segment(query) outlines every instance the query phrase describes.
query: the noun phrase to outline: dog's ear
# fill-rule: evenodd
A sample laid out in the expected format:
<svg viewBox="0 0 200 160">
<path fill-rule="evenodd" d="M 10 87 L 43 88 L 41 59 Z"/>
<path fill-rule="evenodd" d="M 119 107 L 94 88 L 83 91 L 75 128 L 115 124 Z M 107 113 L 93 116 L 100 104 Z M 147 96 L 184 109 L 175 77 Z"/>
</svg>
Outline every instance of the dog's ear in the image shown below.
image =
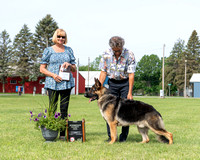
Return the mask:
<svg viewBox="0 0 200 160">
<path fill-rule="evenodd" d="M 95 82 L 95 86 L 98 88 L 102 87 L 101 86 L 101 85 L 100 81 L 96 78 L 94 78 Z"/>
<path fill-rule="evenodd" d="M 98 84 L 98 80 L 99 79 L 95 78 L 94 77 L 95 85 Z"/>
<path fill-rule="evenodd" d="M 98 78 L 94 78 L 95 83 L 98 83 L 99 82 Z"/>
</svg>

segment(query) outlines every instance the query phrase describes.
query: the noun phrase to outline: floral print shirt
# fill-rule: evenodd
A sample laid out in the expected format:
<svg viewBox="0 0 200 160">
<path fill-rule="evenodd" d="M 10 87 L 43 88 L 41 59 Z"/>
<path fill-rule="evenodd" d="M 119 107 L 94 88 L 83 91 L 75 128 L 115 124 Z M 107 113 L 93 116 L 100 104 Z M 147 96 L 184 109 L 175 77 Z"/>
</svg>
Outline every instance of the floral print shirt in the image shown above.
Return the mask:
<svg viewBox="0 0 200 160">
<path fill-rule="evenodd" d="M 129 73 L 134 73 L 136 69 L 136 62 L 135 58 L 134 53 L 125 48 L 124 47 L 120 56 L 117 60 L 111 48 L 110 48 L 104 52 L 100 61 L 99 67 L 101 71 L 103 71 L 107 72 L 107 74 L 108 78 L 118 80 L 127 79 Z"/>
<path fill-rule="evenodd" d="M 74 54 L 73 55 L 73 50 L 69 47 L 65 46 L 65 51 L 63 52 L 56 53 L 52 47 L 48 47 L 44 50 L 42 58 L 40 64 L 47 64 L 47 70 L 58 75 L 59 75 L 59 69 L 60 65 L 61 65 L 65 62 L 67 62 L 71 64 L 76 64 Z M 52 77 L 48 77 L 48 75 L 45 80 L 45 87 L 43 88 L 47 89 L 48 88 L 54 90 L 61 90 L 70 89 L 74 87 L 75 85 L 72 73 L 70 73 L 70 80 L 68 81 L 64 81 L 64 80 L 60 82 L 56 82 Z"/>
</svg>

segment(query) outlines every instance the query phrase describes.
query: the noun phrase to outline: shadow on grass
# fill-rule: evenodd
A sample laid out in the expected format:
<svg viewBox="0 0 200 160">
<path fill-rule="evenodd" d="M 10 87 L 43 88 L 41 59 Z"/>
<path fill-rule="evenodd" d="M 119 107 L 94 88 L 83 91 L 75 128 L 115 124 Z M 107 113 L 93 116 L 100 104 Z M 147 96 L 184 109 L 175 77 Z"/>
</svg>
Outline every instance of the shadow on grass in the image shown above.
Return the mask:
<svg viewBox="0 0 200 160">
<path fill-rule="evenodd" d="M 132 142 L 139 143 L 142 141 L 142 136 L 138 133 L 134 133 L 136 134 L 129 134 L 127 140 L 128 142 Z M 157 136 L 152 134 L 150 134 L 148 135 L 150 140 L 149 143 L 161 143 L 157 140 Z"/>
<path fill-rule="evenodd" d="M 88 132 L 86 133 L 86 137 L 87 141 L 93 141 L 98 139 L 99 140 L 105 141 L 108 138 L 106 130 L 105 132 Z M 127 139 L 126 142 L 129 142 L 138 143 L 142 141 L 142 136 L 138 133 L 134 133 L 136 134 L 129 134 Z M 156 135 L 150 134 L 149 136 L 150 142 L 148 143 L 160 143 L 157 139 Z M 118 140 L 119 138 L 120 132 L 119 134 L 118 132 Z"/>
</svg>

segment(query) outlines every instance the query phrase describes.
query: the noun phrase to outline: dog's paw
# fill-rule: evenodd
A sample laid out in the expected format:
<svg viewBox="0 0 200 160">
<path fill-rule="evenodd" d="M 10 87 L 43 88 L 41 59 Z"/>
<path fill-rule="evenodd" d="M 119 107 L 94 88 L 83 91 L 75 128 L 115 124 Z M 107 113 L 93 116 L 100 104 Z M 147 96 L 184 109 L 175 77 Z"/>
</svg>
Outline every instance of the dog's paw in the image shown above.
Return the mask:
<svg viewBox="0 0 200 160">
<path fill-rule="evenodd" d="M 109 144 L 113 144 L 115 141 L 110 141 Z"/>
<path fill-rule="evenodd" d="M 150 141 L 149 140 L 138 142 L 142 144 L 147 143 Z"/>
</svg>

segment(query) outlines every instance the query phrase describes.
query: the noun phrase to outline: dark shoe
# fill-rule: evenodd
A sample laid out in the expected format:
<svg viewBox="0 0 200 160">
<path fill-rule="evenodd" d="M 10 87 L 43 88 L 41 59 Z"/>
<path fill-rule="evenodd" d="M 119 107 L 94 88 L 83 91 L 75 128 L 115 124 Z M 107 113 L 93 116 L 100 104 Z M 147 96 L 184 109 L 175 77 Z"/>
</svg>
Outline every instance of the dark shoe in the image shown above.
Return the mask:
<svg viewBox="0 0 200 160">
<path fill-rule="evenodd" d="M 104 141 L 106 142 L 110 142 L 111 140 L 110 136 L 107 140 Z"/>
<path fill-rule="evenodd" d="M 65 139 L 66 141 L 65 136 L 61 136 L 58 138 L 62 141 L 65 141 Z"/>
<path fill-rule="evenodd" d="M 121 133 L 119 137 L 119 142 L 125 142 L 127 138 L 127 136 L 128 135 L 124 134 Z"/>
<path fill-rule="evenodd" d="M 120 135 L 119 140 L 119 142 L 125 142 L 127 138 L 128 137 L 124 136 Z"/>
<path fill-rule="evenodd" d="M 121 143 L 126 141 L 126 139 L 120 139 L 119 142 Z"/>
</svg>

